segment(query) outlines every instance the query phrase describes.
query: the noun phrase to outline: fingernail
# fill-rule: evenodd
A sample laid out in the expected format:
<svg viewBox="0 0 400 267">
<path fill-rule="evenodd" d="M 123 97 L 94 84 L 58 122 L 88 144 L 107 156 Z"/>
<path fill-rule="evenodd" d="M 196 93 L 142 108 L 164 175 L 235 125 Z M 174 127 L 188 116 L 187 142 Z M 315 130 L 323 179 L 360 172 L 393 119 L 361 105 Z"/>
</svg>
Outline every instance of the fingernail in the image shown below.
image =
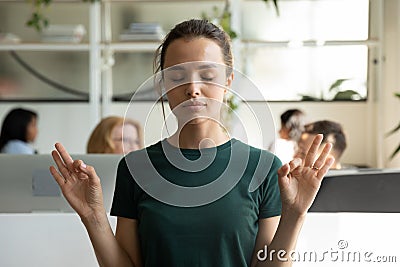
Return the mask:
<svg viewBox="0 0 400 267">
<path fill-rule="evenodd" d="M 82 162 L 81 165 L 82 168 L 86 168 L 88 166 Z"/>
</svg>

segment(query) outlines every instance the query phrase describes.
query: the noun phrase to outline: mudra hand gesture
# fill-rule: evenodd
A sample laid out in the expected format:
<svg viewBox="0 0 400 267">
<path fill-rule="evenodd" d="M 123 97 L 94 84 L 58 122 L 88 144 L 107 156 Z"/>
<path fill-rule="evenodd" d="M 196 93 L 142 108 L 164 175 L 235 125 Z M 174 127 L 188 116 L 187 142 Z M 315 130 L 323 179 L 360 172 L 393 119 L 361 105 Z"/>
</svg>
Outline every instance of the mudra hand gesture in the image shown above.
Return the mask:
<svg viewBox="0 0 400 267">
<path fill-rule="evenodd" d="M 100 180 L 92 166 L 88 166 L 80 160 L 73 160 L 64 147 L 59 142 L 55 146 L 56 150 L 52 150 L 52 156 L 57 166 L 58 170 L 53 166 L 50 167 L 50 172 L 60 187 L 64 196 L 74 210 L 78 213 L 81 218 L 87 217 L 96 213 L 97 212 L 104 212 L 103 198 Z"/>
<path fill-rule="evenodd" d="M 278 179 L 281 193 L 282 205 L 282 209 L 297 213 L 299 215 L 304 215 L 310 207 L 320 187 L 323 178 L 328 171 L 330 167 L 334 162 L 334 157 L 328 156 L 333 144 L 328 143 L 324 146 L 320 155 L 318 155 L 319 149 L 323 136 L 319 134 L 314 138 L 313 142 L 306 155 L 304 161 L 300 158 L 296 158 L 281 167 L 278 171 Z"/>
</svg>

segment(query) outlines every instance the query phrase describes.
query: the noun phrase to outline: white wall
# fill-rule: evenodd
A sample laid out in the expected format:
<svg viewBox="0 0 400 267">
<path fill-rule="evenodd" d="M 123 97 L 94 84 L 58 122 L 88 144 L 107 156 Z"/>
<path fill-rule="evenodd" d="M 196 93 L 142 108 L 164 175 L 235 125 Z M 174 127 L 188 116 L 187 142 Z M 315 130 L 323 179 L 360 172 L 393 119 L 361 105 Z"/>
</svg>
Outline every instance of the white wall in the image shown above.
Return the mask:
<svg viewBox="0 0 400 267">
<path fill-rule="evenodd" d="M 383 132 L 387 133 L 400 123 L 400 100 L 392 95 L 396 92 L 400 94 L 400 1 L 394 0 L 385 0 L 384 24 L 385 28 L 384 49 L 384 55 L 385 59 L 383 71 L 383 82 L 381 102 L 382 118 L 381 116 Z M 386 160 L 394 150 L 400 143 L 400 131 L 395 134 L 386 138 L 385 137 L 383 142 L 384 150 L 383 152 Z M 400 153 L 391 161 L 387 161 L 385 165 L 389 167 L 400 167 Z"/>
</svg>

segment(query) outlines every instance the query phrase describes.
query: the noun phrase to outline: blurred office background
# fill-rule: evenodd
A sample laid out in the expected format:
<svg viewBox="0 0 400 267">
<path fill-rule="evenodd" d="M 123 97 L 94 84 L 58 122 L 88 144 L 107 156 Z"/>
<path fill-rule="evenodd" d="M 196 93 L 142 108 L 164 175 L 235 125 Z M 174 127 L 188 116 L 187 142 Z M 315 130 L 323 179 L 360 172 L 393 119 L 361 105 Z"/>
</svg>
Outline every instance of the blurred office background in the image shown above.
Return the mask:
<svg viewBox="0 0 400 267">
<path fill-rule="evenodd" d="M 400 102 L 393 94 L 400 91 L 399 69 L 400 63 L 400 0 L 330 0 L 306 1 L 278 0 L 279 16 L 271 1 L 253 0 L 231 0 L 228 5 L 231 16 L 231 28 L 239 35 L 234 40 L 236 70 L 250 77 L 263 96 L 248 95 L 249 105 L 256 112 L 261 112 L 267 102 L 271 110 L 273 119 L 277 122 L 281 113 L 290 108 L 299 108 L 305 111 L 312 120 L 328 119 L 342 123 L 348 137 L 348 147 L 342 159 L 344 163 L 375 167 L 400 167 L 400 155 L 390 161 L 390 155 L 400 142 L 400 133 L 385 137 L 387 133 L 399 123 Z M 3 34 L 10 33 L 15 35 L 19 42 L 12 42 L 13 36 L 0 42 L 0 120 L 11 107 L 22 106 L 34 109 L 39 113 L 39 135 L 35 145 L 39 152 L 45 154 L 51 151 L 55 142 L 61 142 L 73 153 L 84 153 L 86 142 L 92 129 L 102 117 L 113 114 L 124 115 L 129 104 L 128 115 L 142 122 L 145 127 L 145 144 L 151 144 L 158 140 L 163 121 L 159 104 L 153 109 L 154 97 L 147 87 L 142 95 L 136 95 L 134 102 L 129 102 L 131 94 L 152 76 L 152 61 L 158 40 L 121 41 L 121 34 L 133 23 L 156 23 L 166 32 L 175 24 L 185 19 L 220 14 L 226 5 L 226 1 L 110 1 L 92 4 L 75 1 L 55 1 L 44 11 L 51 25 L 83 25 L 87 32 L 80 41 L 67 43 L 45 40 L 41 34 L 25 25 L 32 12 L 30 4 L 24 1 L 1 1 L 0 3 L 0 30 Z M 277 127 L 261 129 L 271 140 Z M 238 111 L 242 117 L 250 116 L 242 104 Z M 255 145 L 264 146 L 263 142 L 250 138 Z"/>
</svg>

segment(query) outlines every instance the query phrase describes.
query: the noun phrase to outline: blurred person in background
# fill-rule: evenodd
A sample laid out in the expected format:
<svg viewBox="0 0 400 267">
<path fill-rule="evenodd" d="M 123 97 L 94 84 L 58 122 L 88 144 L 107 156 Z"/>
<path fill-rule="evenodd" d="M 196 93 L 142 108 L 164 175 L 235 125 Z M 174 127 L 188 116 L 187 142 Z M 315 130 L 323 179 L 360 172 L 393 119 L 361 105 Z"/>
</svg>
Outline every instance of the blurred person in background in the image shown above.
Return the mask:
<svg viewBox="0 0 400 267">
<path fill-rule="evenodd" d="M 123 117 L 111 116 L 102 119 L 92 132 L 87 144 L 87 153 L 127 154 L 132 151 L 144 148 L 142 128 L 140 123 L 134 120 L 125 118 L 125 122 Z"/>
<path fill-rule="evenodd" d="M 31 110 L 20 108 L 15 108 L 10 111 L 5 117 L 3 121 L 1 130 L 0 139 L 0 152 L 10 154 L 35 154 L 37 153 L 31 144 L 35 141 L 38 133 L 37 122 L 38 117 L 37 113 Z"/>
<path fill-rule="evenodd" d="M 335 162 L 331 165 L 330 169 L 341 169 L 342 165 L 340 162 L 341 157 L 347 146 L 346 137 L 344 133 L 342 125 L 336 122 L 327 120 L 321 120 L 305 125 L 304 130 L 298 142 L 298 148 L 295 156 L 304 159 L 306 153 L 311 145 L 313 140 L 317 134 L 323 134 L 322 144 L 329 143 L 333 144 L 330 154 L 335 158 Z"/>
<path fill-rule="evenodd" d="M 281 159 L 282 163 L 286 163 L 292 160 L 294 157 L 295 152 L 297 148 L 297 143 L 304 129 L 305 121 L 305 113 L 298 109 L 290 109 L 281 114 L 280 119 L 281 123 L 281 127 L 279 131 L 279 137 L 267 148 Z"/>
</svg>

